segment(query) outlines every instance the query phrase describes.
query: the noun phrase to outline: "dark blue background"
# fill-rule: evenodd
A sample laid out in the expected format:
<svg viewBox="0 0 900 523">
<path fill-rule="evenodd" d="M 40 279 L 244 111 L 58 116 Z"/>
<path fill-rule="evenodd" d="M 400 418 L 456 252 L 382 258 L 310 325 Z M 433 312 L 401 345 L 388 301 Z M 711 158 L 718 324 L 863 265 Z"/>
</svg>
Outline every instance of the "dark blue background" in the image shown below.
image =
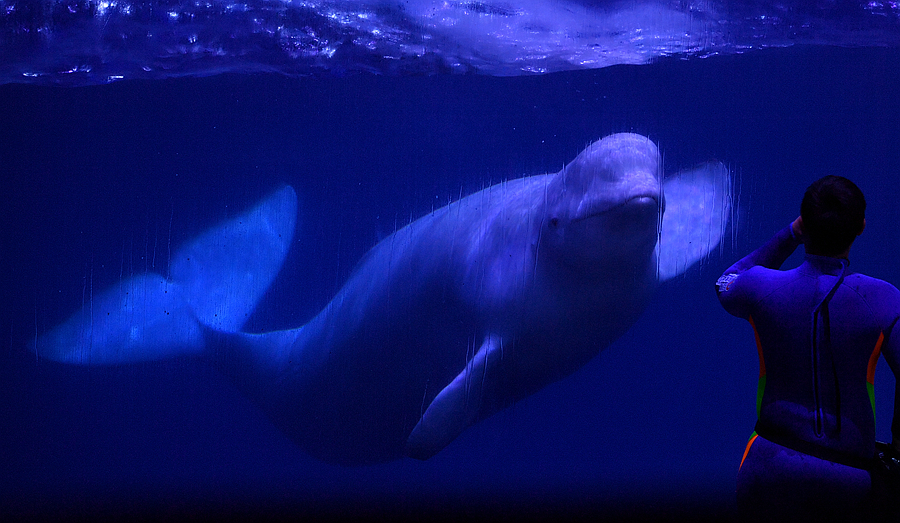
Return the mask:
<svg viewBox="0 0 900 523">
<path fill-rule="evenodd" d="M 711 285 L 723 269 L 796 217 L 805 185 L 824 174 L 843 174 L 857 181 L 869 199 L 868 227 L 851 255 L 853 269 L 898 283 L 900 144 L 900 52 L 882 49 L 798 48 L 532 77 L 498 78 L 475 76 L 303 78 L 236 76 L 115 84 L 87 89 L 0 85 L 0 171 L 2 175 L 0 245 L 0 512 L 16 516 L 160 514 L 388 514 L 412 517 L 445 510 L 458 514 L 531 515 L 581 514 L 729 516 L 732 510 L 735 472 L 755 418 L 757 362 L 750 327 L 720 310 Z M 733 232 L 708 262 L 665 285 L 633 329 L 580 372 L 467 431 L 447 449 L 426 463 L 406 460 L 379 466 L 345 468 L 321 464 L 287 441 L 254 406 L 208 364 L 191 359 L 108 368 L 76 368 L 38 361 L 24 349 L 29 340 L 63 320 L 94 293 L 131 274 L 152 270 L 164 273 L 171 249 L 287 182 L 300 196 L 298 235 L 284 270 L 247 328 L 258 331 L 300 326 L 327 302 L 368 248 L 392 231 L 437 206 L 507 178 L 558 170 L 592 140 L 618 131 L 642 132 L 659 142 L 668 172 L 716 157 L 736 172 L 738 205 Z M 880 439 L 888 439 L 894 379 L 882 362 L 877 377 Z"/>
</svg>

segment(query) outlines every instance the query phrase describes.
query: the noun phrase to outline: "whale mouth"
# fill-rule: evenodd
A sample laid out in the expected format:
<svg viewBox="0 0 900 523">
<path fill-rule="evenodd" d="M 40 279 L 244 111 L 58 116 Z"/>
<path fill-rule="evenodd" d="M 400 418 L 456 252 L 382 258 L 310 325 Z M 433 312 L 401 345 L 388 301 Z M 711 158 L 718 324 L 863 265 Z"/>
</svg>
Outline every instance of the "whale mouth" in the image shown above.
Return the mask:
<svg viewBox="0 0 900 523">
<path fill-rule="evenodd" d="M 629 213 L 659 212 L 660 206 L 660 199 L 659 195 L 653 194 L 639 194 L 627 198 L 620 202 L 610 206 L 599 206 L 590 208 L 588 211 L 573 220 L 575 222 L 605 215 L 624 212 Z"/>
<path fill-rule="evenodd" d="M 618 208 L 627 207 L 652 205 L 657 206 L 659 205 L 659 199 L 657 196 L 649 195 L 642 195 L 638 196 L 635 196 L 628 199 L 622 203 L 610 209 L 611 210 Z"/>
</svg>

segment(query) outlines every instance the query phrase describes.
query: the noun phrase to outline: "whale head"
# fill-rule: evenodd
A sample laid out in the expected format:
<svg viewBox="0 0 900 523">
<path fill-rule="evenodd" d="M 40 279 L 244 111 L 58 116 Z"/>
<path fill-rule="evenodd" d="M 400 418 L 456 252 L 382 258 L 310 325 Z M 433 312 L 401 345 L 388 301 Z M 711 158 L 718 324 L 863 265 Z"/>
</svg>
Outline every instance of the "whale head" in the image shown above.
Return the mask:
<svg viewBox="0 0 900 523">
<path fill-rule="evenodd" d="M 598 267 L 608 262 L 618 264 L 649 259 L 657 242 L 665 202 L 662 186 L 661 158 L 657 146 L 647 137 L 629 133 L 621 133 L 608 136 L 591 144 L 549 182 L 547 192 L 547 210 L 543 223 L 546 246 L 570 264 L 591 267 Z"/>
</svg>

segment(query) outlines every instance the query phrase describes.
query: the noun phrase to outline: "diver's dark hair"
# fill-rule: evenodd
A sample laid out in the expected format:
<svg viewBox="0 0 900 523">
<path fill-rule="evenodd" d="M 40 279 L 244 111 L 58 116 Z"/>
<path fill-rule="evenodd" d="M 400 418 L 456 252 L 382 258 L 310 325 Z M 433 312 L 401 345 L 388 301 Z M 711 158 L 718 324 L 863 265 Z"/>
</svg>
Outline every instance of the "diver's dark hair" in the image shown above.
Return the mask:
<svg viewBox="0 0 900 523">
<path fill-rule="evenodd" d="M 862 192 L 852 181 L 840 176 L 828 175 L 814 182 L 807 189 L 801 204 L 801 214 L 806 242 L 807 250 L 815 254 L 834 256 L 845 251 L 862 231 L 864 225 L 866 202 Z"/>
</svg>

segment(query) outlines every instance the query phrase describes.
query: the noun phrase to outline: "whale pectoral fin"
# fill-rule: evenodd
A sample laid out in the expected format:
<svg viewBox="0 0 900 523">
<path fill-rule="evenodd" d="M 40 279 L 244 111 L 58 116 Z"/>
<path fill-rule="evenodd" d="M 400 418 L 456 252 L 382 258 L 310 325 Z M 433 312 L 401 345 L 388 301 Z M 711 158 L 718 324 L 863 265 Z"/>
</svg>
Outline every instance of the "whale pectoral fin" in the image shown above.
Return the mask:
<svg viewBox="0 0 900 523">
<path fill-rule="evenodd" d="M 501 360 L 501 342 L 499 336 L 489 335 L 461 373 L 435 397 L 409 436 L 407 443 L 407 452 L 410 457 L 423 460 L 430 458 L 449 444 L 464 430 L 475 421 L 481 408 L 485 383 Z"/>
<path fill-rule="evenodd" d="M 731 213 L 732 197 L 731 176 L 726 166 L 720 162 L 709 162 L 689 170 L 683 171 L 666 180 L 663 186 L 666 204 L 665 212 L 663 216 L 659 243 L 657 247 L 658 265 L 658 276 L 660 281 L 668 280 L 684 272 L 691 266 L 702 259 L 721 242 Z"/>
</svg>

